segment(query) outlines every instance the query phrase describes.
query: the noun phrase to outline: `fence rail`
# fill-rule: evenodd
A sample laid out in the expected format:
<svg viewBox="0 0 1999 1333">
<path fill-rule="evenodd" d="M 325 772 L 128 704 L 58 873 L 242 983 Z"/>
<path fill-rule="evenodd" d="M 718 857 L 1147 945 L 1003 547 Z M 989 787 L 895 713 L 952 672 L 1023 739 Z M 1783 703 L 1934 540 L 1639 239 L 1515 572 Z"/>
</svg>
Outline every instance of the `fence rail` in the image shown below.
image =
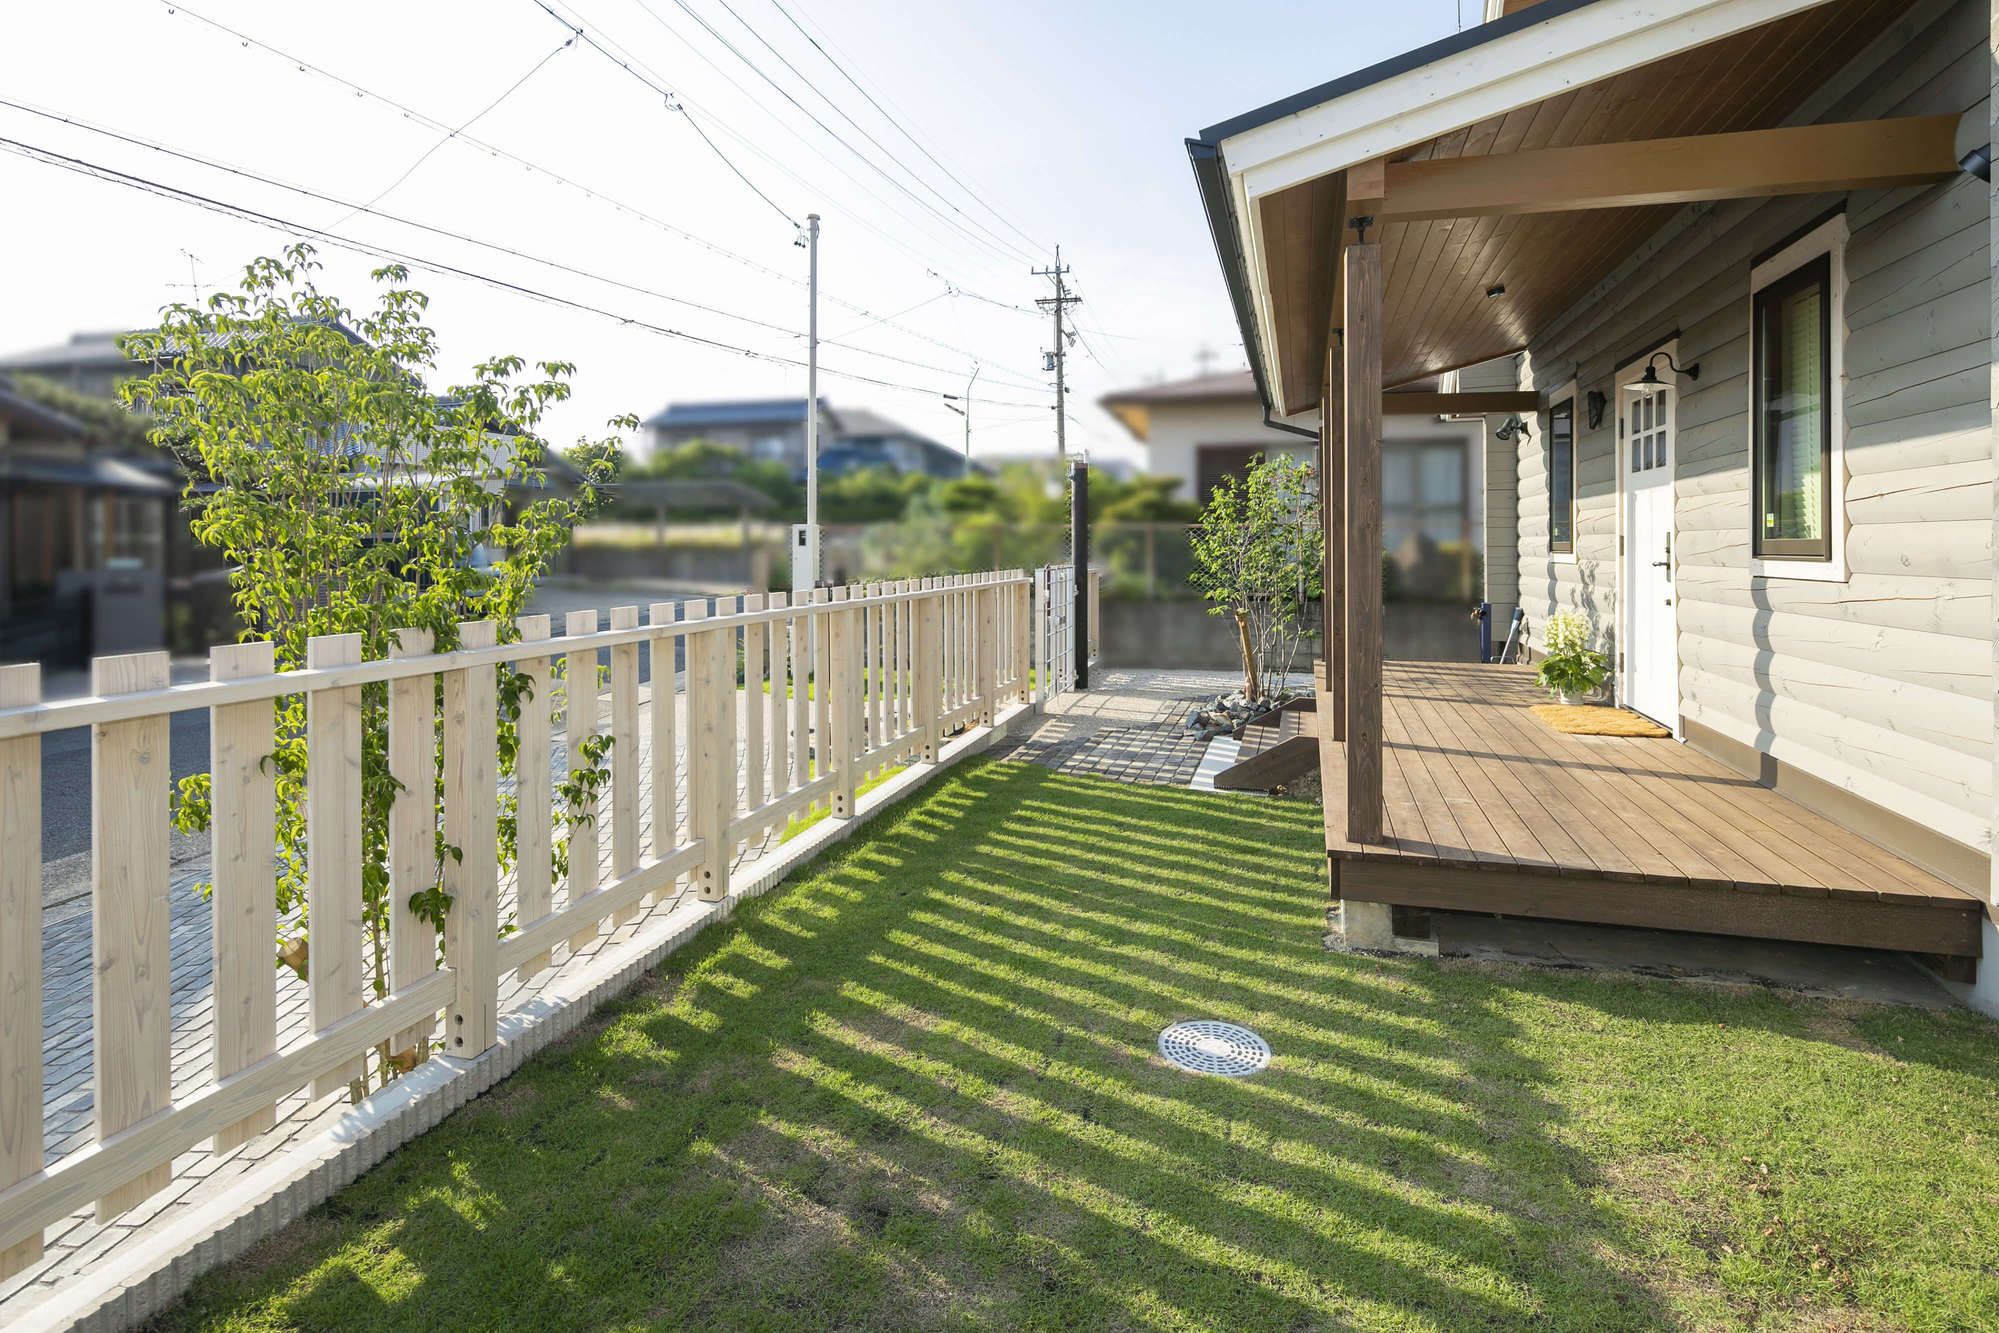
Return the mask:
<svg viewBox="0 0 1999 1333">
<path fill-rule="evenodd" d="M 312 639 L 305 669 L 276 672 L 270 643 L 226 645 L 210 653 L 210 681 L 169 687 L 164 653 L 97 659 L 92 698 L 42 703 L 36 666 L 0 667 L 0 1278 L 40 1257 L 45 1228 L 93 1200 L 103 1223 L 169 1186 L 175 1158 L 205 1140 L 226 1152 L 272 1127 L 278 1105 L 306 1086 L 318 1097 L 345 1089 L 370 1060 L 401 1072 L 433 1053 L 471 1059 L 495 1042 L 503 978 L 546 970 L 558 945 L 576 946 L 685 888 L 707 901 L 727 898 L 736 851 L 814 805 L 850 817 L 861 784 L 898 762 L 934 762 L 953 728 L 991 722 L 1011 702 L 1031 703 L 1031 679 L 1059 679 L 1068 641 L 1030 600 L 1039 578 L 1018 570 L 755 596 L 613 608 L 606 631 L 594 611 L 570 615 L 558 639 L 547 616 L 523 617 L 505 644 L 490 620 L 460 625 L 461 648 L 437 654 L 426 631 L 403 631 L 389 657 L 362 662 L 359 635 Z M 49 1161 L 43 1131 L 41 852 L 41 735 L 77 725 L 91 731 L 94 1123 L 90 1142 Z M 195 708 L 211 711 L 213 1064 L 206 1080 L 176 1088 L 169 982 L 169 717 Z M 279 988 L 293 983 L 275 968 L 277 847 L 274 700 L 306 697 L 307 1022 L 281 1034 Z M 377 744 L 400 788 L 386 825 L 390 910 L 385 961 L 370 963 L 364 905 L 363 753 Z M 607 722 L 609 783 L 565 796 L 552 765 L 558 714 L 569 765 Z M 500 781 L 497 666 L 525 674 L 514 780 Z M 558 658 L 569 680 L 596 682 L 601 651 L 609 650 L 608 690 L 573 708 L 560 698 Z M 439 880 L 450 903 L 441 935 L 408 901 Z M 368 737 L 363 686 L 387 685 L 383 735 Z M 515 821 L 516 870 L 500 874 L 498 824 L 507 810 Z M 550 863 L 559 820 L 570 829 L 566 876 L 559 885 Z M 651 664 L 650 694 L 640 687 L 641 653 Z M 463 855 L 437 855 L 439 836 Z"/>
</svg>

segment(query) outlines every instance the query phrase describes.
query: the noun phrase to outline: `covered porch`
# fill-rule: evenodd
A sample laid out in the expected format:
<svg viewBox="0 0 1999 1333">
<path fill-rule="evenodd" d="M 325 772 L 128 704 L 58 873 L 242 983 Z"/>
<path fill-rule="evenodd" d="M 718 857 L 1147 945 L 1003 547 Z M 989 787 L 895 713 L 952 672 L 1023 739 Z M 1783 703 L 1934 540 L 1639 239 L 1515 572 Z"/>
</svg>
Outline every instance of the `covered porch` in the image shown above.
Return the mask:
<svg viewBox="0 0 1999 1333">
<path fill-rule="evenodd" d="M 1980 954 L 1981 901 L 1744 775 L 1674 740 L 1559 734 L 1527 710 L 1543 697 L 1526 668 L 1390 661 L 1382 680 L 1381 832 L 1355 839 L 1348 828 L 1346 743 L 1328 734 L 1319 737 L 1332 890 L 1343 901 L 1902 950 L 1929 956 L 1940 972 L 1969 981 Z M 1423 929 L 1402 911 L 1401 935 Z"/>
<path fill-rule="evenodd" d="M 1920 760 L 1857 783 L 1804 740 L 1844 728 L 1846 756 L 1901 739 L 1863 714 L 1898 686 L 1867 645 L 1873 566 L 1778 586 L 1750 559 L 1748 313 L 1755 270 L 1819 227 L 1875 228 L 1870 244 L 1929 243 L 1913 221 L 1892 241 L 1880 241 L 1889 195 L 1908 186 L 1943 193 L 1989 153 L 1990 109 L 1957 94 L 1956 6 L 1902 0 L 1549 0 L 1213 127 L 1188 144 L 1233 301 L 1272 424 L 1317 431 L 1320 440 L 1328 609 L 1316 716 L 1332 892 L 1352 943 L 1388 946 L 1412 909 L 1454 910 L 1905 950 L 1970 980 L 1987 926 L 1983 827 L 1966 832 L 1986 766 L 1948 800 L 1930 800 Z M 1504 450 L 1519 555 L 1537 561 L 1536 608 L 1574 609 L 1614 661 L 1617 702 L 1631 704 L 1691 743 L 1557 735 L 1524 710 L 1541 695 L 1523 670 L 1382 661 L 1381 549 L 1383 415 L 1413 411 L 1487 417 Z M 1815 696 L 1808 720 L 1790 693 L 1816 640 L 1853 644 L 1851 677 Z M 1838 796 L 1824 815 L 1717 757 L 1783 761 Z M 1984 764 L 1989 722 L 1968 728 L 1941 703 L 1917 723 L 1964 769 Z M 1417 392 L 1429 377 L 1520 356 L 1517 392 Z M 1641 511 L 1655 437 L 1685 436 L 1677 487 L 1670 471 Z M 1936 855 L 1871 840 L 1892 821 Z M 1922 439 L 1924 424 L 1879 431 L 1881 451 Z M 1983 682 L 1920 683 L 1947 703 Z M 1951 571 L 1969 585 L 1989 583 L 1988 563 Z M 1845 388 L 1836 363 L 1828 376 L 1835 403 Z"/>
</svg>

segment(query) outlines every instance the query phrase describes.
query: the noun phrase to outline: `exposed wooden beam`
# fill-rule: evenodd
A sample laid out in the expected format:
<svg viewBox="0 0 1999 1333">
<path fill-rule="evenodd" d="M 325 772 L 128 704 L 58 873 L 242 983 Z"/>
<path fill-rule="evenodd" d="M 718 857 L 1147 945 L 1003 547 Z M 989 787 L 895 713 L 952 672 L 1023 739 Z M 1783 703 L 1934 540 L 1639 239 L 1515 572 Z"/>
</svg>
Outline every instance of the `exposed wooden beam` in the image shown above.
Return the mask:
<svg viewBox="0 0 1999 1333">
<path fill-rule="evenodd" d="M 1344 628 L 1347 839 L 1359 843 L 1379 842 L 1382 834 L 1382 586 L 1379 571 L 1382 549 L 1381 434 L 1382 262 L 1378 243 L 1348 245 L 1344 252 L 1342 363 L 1345 413 L 1345 623 Z"/>
<path fill-rule="evenodd" d="M 1349 217 L 1377 215 L 1385 195 L 1389 166 L 1384 159 L 1378 158 L 1346 168 L 1345 176 L 1345 210 Z"/>
<path fill-rule="evenodd" d="M 1531 392 L 1490 391 L 1486 392 L 1439 393 L 1423 392 L 1389 392 L 1381 396 L 1385 415 L 1479 415 L 1491 413 L 1531 413 L 1540 410 L 1539 394 Z"/>
<path fill-rule="evenodd" d="M 1954 147 L 1958 116 L 1942 115 L 1768 129 L 1386 164 L 1384 198 L 1373 207 L 1378 222 L 1556 212 L 1928 184 L 1952 179 L 1960 172 Z"/>
</svg>

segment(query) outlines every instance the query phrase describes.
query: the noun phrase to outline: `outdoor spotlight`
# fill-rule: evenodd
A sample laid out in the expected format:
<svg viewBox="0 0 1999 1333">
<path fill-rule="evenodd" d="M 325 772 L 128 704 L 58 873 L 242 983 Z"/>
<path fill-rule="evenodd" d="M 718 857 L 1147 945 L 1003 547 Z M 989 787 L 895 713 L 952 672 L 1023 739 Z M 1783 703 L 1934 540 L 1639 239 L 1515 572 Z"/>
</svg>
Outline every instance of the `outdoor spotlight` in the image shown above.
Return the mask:
<svg viewBox="0 0 1999 1333">
<path fill-rule="evenodd" d="M 1498 440 L 1510 442 L 1518 438 L 1532 439 L 1532 430 L 1528 422 L 1517 414 L 1510 417 L 1494 434 Z"/>
</svg>

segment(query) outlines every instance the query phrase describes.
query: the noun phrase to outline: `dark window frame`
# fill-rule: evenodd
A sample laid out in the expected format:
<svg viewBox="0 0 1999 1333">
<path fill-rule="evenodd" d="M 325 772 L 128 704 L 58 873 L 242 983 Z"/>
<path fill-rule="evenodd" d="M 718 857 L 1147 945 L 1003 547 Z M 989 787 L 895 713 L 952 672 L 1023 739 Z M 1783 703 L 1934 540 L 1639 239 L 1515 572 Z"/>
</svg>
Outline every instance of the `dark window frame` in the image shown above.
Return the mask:
<svg viewBox="0 0 1999 1333">
<path fill-rule="evenodd" d="M 1757 289 L 1752 296 L 1752 385 L 1750 461 L 1752 552 L 1759 559 L 1828 564 L 1834 558 L 1833 450 L 1832 315 L 1833 293 L 1831 255 L 1826 251 Z M 1763 493 L 1767 450 L 1772 441 L 1771 418 L 1776 409 L 1770 405 L 1766 371 L 1767 313 L 1786 299 L 1815 285 L 1820 291 L 1820 530 L 1819 539 L 1765 537 Z"/>
<path fill-rule="evenodd" d="M 1551 555 L 1575 555 L 1576 469 L 1575 399 L 1572 395 L 1551 403 L 1549 409 L 1547 455 L 1547 488 L 1549 508 L 1549 551 Z M 1567 473 L 1565 490 L 1566 512 L 1562 536 L 1558 537 L 1556 525 L 1558 464 L 1557 459 L 1558 422 L 1566 425 Z"/>
</svg>

